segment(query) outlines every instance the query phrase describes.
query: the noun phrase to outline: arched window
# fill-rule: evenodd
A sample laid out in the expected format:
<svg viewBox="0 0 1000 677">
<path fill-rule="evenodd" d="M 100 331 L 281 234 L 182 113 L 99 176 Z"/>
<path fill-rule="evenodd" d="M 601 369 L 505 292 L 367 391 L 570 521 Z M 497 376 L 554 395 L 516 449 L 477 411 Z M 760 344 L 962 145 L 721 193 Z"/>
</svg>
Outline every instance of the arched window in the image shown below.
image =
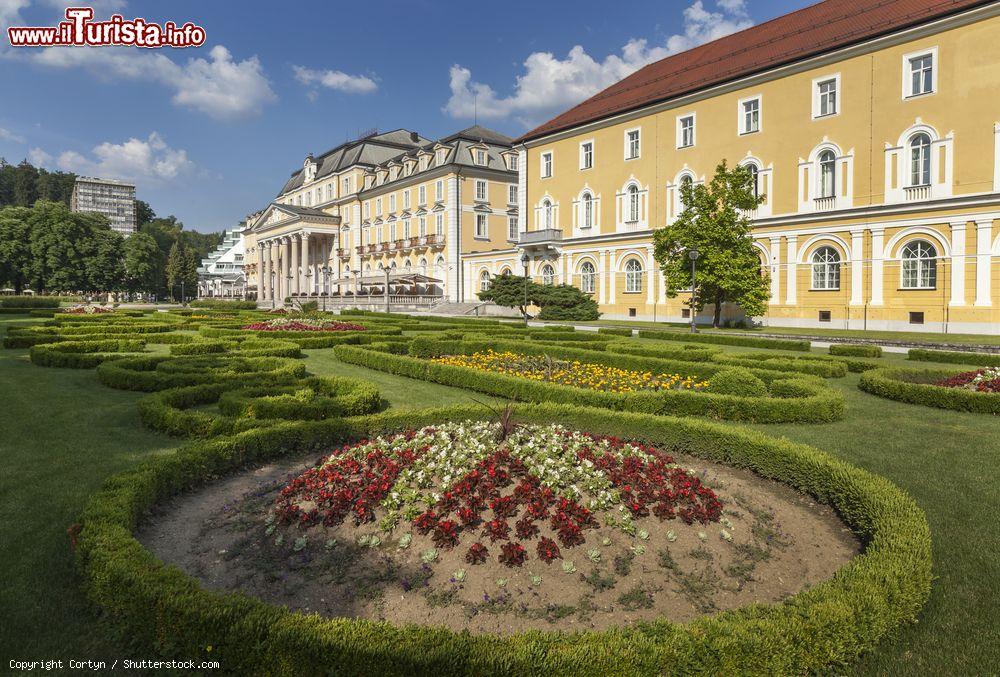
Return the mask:
<svg viewBox="0 0 1000 677">
<path fill-rule="evenodd" d="M 419 270 L 421 274 L 426 275 L 427 271 L 427 262 L 426 258 L 421 258 L 419 262 Z"/>
<path fill-rule="evenodd" d="M 480 275 L 480 291 L 487 291 L 490 286 L 490 276 L 488 270 L 483 270 Z"/>
<path fill-rule="evenodd" d="M 637 293 L 642 291 L 642 280 L 643 272 L 642 265 L 638 259 L 633 258 L 626 263 L 624 268 L 625 272 L 625 282 L 626 292 L 633 293 Z"/>
<path fill-rule="evenodd" d="M 812 288 L 820 290 L 836 290 L 840 288 L 840 267 L 841 259 L 838 251 L 829 246 L 824 246 L 817 249 L 811 257 L 812 265 Z"/>
<path fill-rule="evenodd" d="M 936 287 L 936 261 L 937 253 L 935 247 L 925 240 L 917 240 L 909 243 L 903 247 L 901 254 L 901 287 L 909 289 L 931 289 Z"/>
<path fill-rule="evenodd" d="M 543 284 L 548 285 L 554 285 L 555 272 L 552 266 L 547 264 L 542 267 L 541 274 Z"/>
<path fill-rule="evenodd" d="M 627 202 L 627 217 L 626 221 L 630 223 L 635 223 L 639 221 L 640 217 L 640 211 L 639 188 L 634 184 L 630 184 L 626 190 Z"/>
<path fill-rule="evenodd" d="M 754 163 L 748 163 L 746 166 L 747 171 L 749 172 L 751 177 L 753 194 L 755 198 L 759 198 L 760 193 L 759 180 L 759 167 Z"/>
<path fill-rule="evenodd" d="M 930 139 L 927 134 L 922 132 L 913 136 L 910 142 L 910 186 L 924 186 L 930 184 Z"/>
<path fill-rule="evenodd" d="M 588 261 L 584 261 L 580 267 L 581 283 L 581 289 L 584 293 L 591 294 L 595 293 L 596 283 L 596 270 L 592 262 Z"/>
<path fill-rule="evenodd" d="M 819 165 L 819 197 L 824 198 L 830 198 L 835 196 L 836 184 L 836 156 L 832 150 L 825 150 L 820 154 L 818 159 Z"/>
<path fill-rule="evenodd" d="M 593 198 L 590 192 L 585 192 L 582 197 L 581 202 L 581 228 L 591 228 L 593 225 Z"/>
<path fill-rule="evenodd" d="M 511 275 L 512 275 L 511 269 L 505 267 L 501 272 L 501 276 L 503 277 L 507 277 Z"/>
<path fill-rule="evenodd" d="M 682 210 L 688 207 L 687 199 L 685 197 L 685 188 L 690 189 L 693 185 L 693 180 L 690 175 L 686 175 L 681 178 L 680 183 L 678 197 L 679 195 L 679 203 Z"/>
<path fill-rule="evenodd" d="M 542 209 L 543 229 L 551 229 L 553 226 L 553 207 L 551 202 L 548 198 L 542 201 Z"/>
</svg>

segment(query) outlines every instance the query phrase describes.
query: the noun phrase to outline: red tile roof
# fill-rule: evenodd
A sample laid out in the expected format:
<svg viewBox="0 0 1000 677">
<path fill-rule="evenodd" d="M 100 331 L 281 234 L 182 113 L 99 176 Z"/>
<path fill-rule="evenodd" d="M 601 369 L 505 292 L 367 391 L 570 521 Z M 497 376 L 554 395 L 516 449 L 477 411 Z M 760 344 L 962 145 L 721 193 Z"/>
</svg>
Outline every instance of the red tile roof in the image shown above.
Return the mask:
<svg viewBox="0 0 1000 677">
<path fill-rule="evenodd" d="M 691 93 L 798 60 L 824 53 L 977 6 L 989 4 L 994 0 L 827 0 L 652 63 L 522 136 L 518 141 L 526 141 L 631 110 Z"/>
</svg>

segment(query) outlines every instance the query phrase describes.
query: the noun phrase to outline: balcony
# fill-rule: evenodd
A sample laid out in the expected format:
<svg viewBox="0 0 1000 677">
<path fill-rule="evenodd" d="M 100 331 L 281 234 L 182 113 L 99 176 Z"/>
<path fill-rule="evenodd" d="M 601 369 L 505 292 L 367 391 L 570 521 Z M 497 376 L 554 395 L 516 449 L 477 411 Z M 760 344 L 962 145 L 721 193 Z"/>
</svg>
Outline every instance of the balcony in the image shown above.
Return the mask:
<svg viewBox="0 0 1000 677">
<path fill-rule="evenodd" d="M 365 245 L 358 245 L 356 246 L 355 247 L 355 252 L 360 256 L 364 255 L 365 249 Z"/>
<path fill-rule="evenodd" d="M 828 196 L 826 197 L 818 197 L 814 199 L 814 211 L 820 212 L 825 211 L 830 211 L 836 208 L 836 196 Z"/>
<path fill-rule="evenodd" d="M 337 248 L 337 255 L 341 260 L 346 260 L 350 258 L 350 250 L 342 248 Z"/>
<path fill-rule="evenodd" d="M 562 230 L 551 228 L 521 232 L 517 245 L 520 249 L 542 252 L 550 250 L 557 251 L 562 242 L 563 236 Z"/>
<path fill-rule="evenodd" d="M 931 196 L 931 186 L 926 184 L 924 185 L 919 185 L 904 187 L 904 193 L 905 201 L 910 202 L 930 200 Z"/>
</svg>

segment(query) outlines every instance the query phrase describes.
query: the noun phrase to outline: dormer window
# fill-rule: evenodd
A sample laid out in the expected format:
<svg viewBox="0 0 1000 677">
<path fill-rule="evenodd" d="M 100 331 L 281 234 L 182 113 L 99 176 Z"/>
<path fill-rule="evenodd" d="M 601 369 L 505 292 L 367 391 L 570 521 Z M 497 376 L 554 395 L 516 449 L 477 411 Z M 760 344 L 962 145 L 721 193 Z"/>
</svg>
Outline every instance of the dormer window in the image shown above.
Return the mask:
<svg viewBox="0 0 1000 677">
<path fill-rule="evenodd" d="M 487 164 L 487 155 L 485 150 L 481 149 L 477 149 L 475 152 L 475 160 L 476 164 L 482 166 Z"/>
<path fill-rule="evenodd" d="M 519 157 L 515 154 L 511 154 L 508 159 L 509 165 L 509 169 L 512 171 L 519 171 Z"/>
<path fill-rule="evenodd" d="M 446 160 L 448 152 L 447 148 L 443 148 L 436 151 L 435 156 L 435 160 L 437 165 L 443 164 Z"/>
</svg>

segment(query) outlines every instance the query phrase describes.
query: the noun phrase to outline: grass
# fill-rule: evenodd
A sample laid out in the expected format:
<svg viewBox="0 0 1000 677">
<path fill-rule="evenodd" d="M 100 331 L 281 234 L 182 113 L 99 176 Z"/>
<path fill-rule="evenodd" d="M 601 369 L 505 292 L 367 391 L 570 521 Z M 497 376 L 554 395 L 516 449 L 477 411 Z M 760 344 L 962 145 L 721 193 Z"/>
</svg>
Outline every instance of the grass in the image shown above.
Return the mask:
<svg viewBox="0 0 1000 677">
<path fill-rule="evenodd" d="M 5 580 L 0 589 L 0 659 L 59 658 L 97 658 L 126 655 L 127 643 L 119 638 L 90 609 L 78 591 L 66 529 L 105 478 L 151 454 L 169 453 L 182 442 L 142 429 L 134 407 L 138 394 L 107 389 L 97 382 L 92 370 L 46 369 L 29 364 L 24 350 L 0 350 L 0 392 L 3 398 L 0 420 L 0 449 L 5 467 L 0 479 L 0 560 Z M 1000 605 L 1000 523 L 994 512 L 1000 501 L 996 469 L 1000 463 L 1000 417 L 965 414 L 903 404 L 873 397 L 857 390 L 857 375 L 829 381 L 844 392 L 848 408 L 845 420 L 833 424 L 755 426 L 763 431 L 813 445 L 891 479 L 911 493 L 927 513 L 933 534 L 936 578 L 931 597 L 919 624 L 905 628 L 848 669 L 848 674 L 876 675 L 981 674 L 1000 664 Z M 307 369 L 318 375 L 340 375 L 368 379 L 378 384 L 392 407 L 434 406 L 487 398 L 453 388 L 398 377 L 339 363 L 328 350 L 307 350 Z M 2 319 L 0 332 L 26 320 Z M 884 364 L 906 363 L 901 356 L 885 356 Z"/>
</svg>

